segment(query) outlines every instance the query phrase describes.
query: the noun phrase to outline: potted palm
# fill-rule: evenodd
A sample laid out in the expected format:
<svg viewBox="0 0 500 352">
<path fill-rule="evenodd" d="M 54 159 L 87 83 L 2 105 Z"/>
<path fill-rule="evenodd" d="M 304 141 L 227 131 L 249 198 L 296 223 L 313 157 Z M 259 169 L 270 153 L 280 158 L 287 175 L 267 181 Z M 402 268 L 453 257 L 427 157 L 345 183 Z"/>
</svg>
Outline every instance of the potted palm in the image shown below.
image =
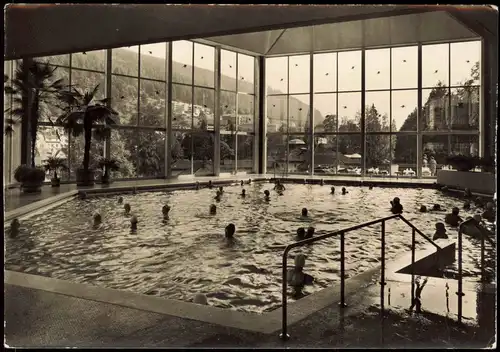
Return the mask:
<svg viewBox="0 0 500 352">
<path fill-rule="evenodd" d="M 102 175 L 101 180 L 102 184 L 110 184 L 110 171 L 118 171 L 119 169 L 119 164 L 117 160 L 112 158 L 110 159 L 106 158 L 102 158 L 98 161 L 98 165 L 102 172 Z"/>
<path fill-rule="evenodd" d="M 41 173 L 44 170 L 36 167 L 35 163 L 37 135 L 39 122 L 44 112 L 42 107 L 54 104 L 57 93 L 64 88 L 63 79 L 55 80 L 55 72 L 57 68 L 52 66 L 48 63 L 42 63 L 35 61 L 28 62 L 27 65 L 24 60 L 18 66 L 12 78 L 4 75 L 4 81 L 5 85 L 4 90 L 5 94 L 12 96 L 12 106 L 4 111 L 9 116 L 6 120 L 5 134 L 11 135 L 14 131 L 14 126 L 22 121 L 29 126 L 31 156 L 30 157 L 30 164 L 18 167 L 15 178 L 21 185 L 22 189 L 29 192 L 40 190 L 45 177 L 41 177 Z M 26 180 L 26 184 L 18 180 Z M 29 168 L 34 169 L 29 172 Z M 51 121 L 50 115 L 48 118 Z"/>
<path fill-rule="evenodd" d="M 56 156 L 54 157 L 49 157 L 45 162 L 44 166 L 46 171 L 53 172 L 53 176 L 51 179 L 51 183 L 52 187 L 59 187 L 60 185 L 60 179 L 58 176 L 57 171 L 60 170 L 68 170 L 68 168 L 65 163 L 65 159 Z"/>
<path fill-rule="evenodd" d="M 95 98 L 100 85 L 96 85 L 92 91 L 83 92 L 74 87 L 69 90 L 59 91 L 59 98 L 63 104 L 63 108 L 64 113 L 57 119 L 57 124 L 62 126 L 75 137 L 83 134 L 84 138 L 84 152 L 82 168 L 77 169 L 76 176 L 78 186 L 90 186 L 94 185 L 95 177 L 95 170 L 90 167 L 90 152 L 93 134 L 98 139 L 109 137 L 110 131 L 109 126 L 116 124 L 118 113 L 106 105 L 109 101 L 109 97 L 98 101 Z"/>
</svg>

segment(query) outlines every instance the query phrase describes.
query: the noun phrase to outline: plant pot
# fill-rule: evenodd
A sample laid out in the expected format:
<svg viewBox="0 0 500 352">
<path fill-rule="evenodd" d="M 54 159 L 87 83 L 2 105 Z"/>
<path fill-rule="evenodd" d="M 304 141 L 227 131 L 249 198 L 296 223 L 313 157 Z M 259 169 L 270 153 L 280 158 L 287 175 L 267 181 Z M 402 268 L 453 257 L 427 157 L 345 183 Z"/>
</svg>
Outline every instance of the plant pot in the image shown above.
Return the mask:
<svg viewBox="0 0 500 352">
<path fill-rule="evenodd" d="M 77 169 L 76 172 L 76 180 L 77 186 L 93 186 L 95 183 L 95 174 L 94 170 Z"/>
<path fill-rule="evenodd" d="M 25 193 L 37 193 L 41 192 L 41 188 L 43 184 L 43 182 L 35 182 L 31 181 L 29 182 L 23 182 L 21 185 L 22 191 Z"/>
<path fill-rule="evenodd" d="M 58 178 L 52 178 L 51 181 L 51 186 L 54 187 L 60 187 L 60 179 Z"/>
</svg>

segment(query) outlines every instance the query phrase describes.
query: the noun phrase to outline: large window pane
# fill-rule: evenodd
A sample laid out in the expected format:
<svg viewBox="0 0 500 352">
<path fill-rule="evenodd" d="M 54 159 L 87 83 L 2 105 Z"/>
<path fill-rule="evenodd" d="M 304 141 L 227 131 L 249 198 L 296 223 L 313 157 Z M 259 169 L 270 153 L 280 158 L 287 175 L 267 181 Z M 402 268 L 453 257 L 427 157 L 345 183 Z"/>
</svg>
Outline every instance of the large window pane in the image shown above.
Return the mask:
<svg viewBox="0 0 500 352">
<path fill-rule="evenodd" d="M 480 72 L 481 50 L 481 41 L 475 41 L 473 42 L 451 43 L 451 85 L 455 86 L 476 85 L 480 85 Z"/>
<path fill-rule="evenodd" d="M 186 175 L 192 173 L 192 159 L 191 161 L 192 153 L 192 142 L 191 133 L 180 131 L 173 131 L 172 158 L 172 164 L 171 168 L 172 176 Z"/>
<path fill-rule="evenodd" d="M 479 135 L 451 135 L 451 154 L 457 154 L 471 156 L 479 156 Z"/>
<path fill-rule="evenodd" d="M 172 81 L 178 83 L 192 84 L 193 80 L 192 70 L 193 68 L 193 42 L 187 41 L 176 41 L 172 43 L 172 71 Z"/>
<path fill-rule="evenodd" d="M 86 91 L 92 91 L 99 84 L 99 88 L 95 97 L 96 100 L 104 99 L 105 95 L 105 75 L 101 73 L 96 73 L 87 71 L 72 69 L 71 72 L 71 85 L 79 90 L 83 93 Z"/>
<path fill-rule="evenodd" d="M 60 66 L 64 66 L 68 67 L 69 65 L 69 54 L 66 54 L 62 55 L 48 56 L 35 58 L 36 61 L 42 62 L 46 62 L 50 64 Z"/>
<path fill-rule="evenodd" d="M 238 81 L 238 92 L 241 92 L 253 94 L 255 93 L 254 78 L 255 72 L 254 64 L 255 66 L 255 59 L 254 57 L 242 54 L 238 54 L 238 75 L 237 73 Z"/>
<path fill-rule="evenodd" d="M 361 135 L 338 135 L 338 165 L 337 172 L 343 174 L 347 174 L 351 175 L 358 176 L 362 174 L 362 159 L 361 148 L 362 142 Z"/>
<path fill-rule="evenodd" d="M 207 87 L 214 87 L 215 77 L 215 48 L 211 46 L 195 43 L 194 46 L 194 68 L 194 85 L 202 86 Z"/>
<path fill-rule="evenodd" d="M 112 95 L 111 100 L 111 107 L 118 112 L 119 120 L 120 124 L 127 125 L 137 125 L 138 120 L 137 119 L 138 79 L 128 77 L 113 75 L 112 77 L 111 92 Z"/>
<path fill-rule="evenodd" d="M 253 170 L 253 159 L 254 143 L 254 139 L 255 139 L 253 135 L 237 135 L 237 171 L 245 171 L 250 174 Z"/>
<path fill-rule="evenodd" d="M 238 94 L 238 116 L 237 125 L 238 131 L 253 132 L 254 130 L 254 96 L 246 94 Z"/>
<path fill-rule="evenodd" d="M 72 54 L 72 59 L 71 64 L 72 68 L 86 69 L 104 72 L 105 68 L 105 50 L 97 50 L 95 51 L 84 52 L 76 53 Z"/>
<path fill-rule="evenodd" d="M 222 131 L 236 131 L 236 93 L 224 91 L 221 91 L 220 100 L 221 98 L 221 106 L 220 129 Z"/>
<path fill-rule="evenodd" d="M 112 49 L 112 73 L 133 76 L 138 76 L 139 52 L 138 54 L 139 48 L 138 46 L 130 46 L 132 47 L 127 47 Z"/>
<path fill-rule="evenodd" d="M 480 107 L 479 103 L 480 95 L 480 91 L 479 87 L 466 86 L 462 88 L 456 88 L 452 90 L 451 113 L 451 130 L 479 130 L 479 121 Z"/>
<path fill-rule="evenodd" d="M 336 80 L 337 72 L 337 53 L 326 53 L 322 54 L 313 54 L 314 69 L 314 92 L 335 92 L 337 89 L 337 84 Z"/>
<path fill-rule="evenodd" d="M 283 134 L 272 133 L 268 133 L 267 138 L 267 173 L 272 174 L 276 174 L 276 176 L 284 175 L 286 169 L 287 155 L 287 136 Z"/>
<path fill-rule="evenodd" d="M 50 121 L 54 122 L 61 114 L 61 110 L 55 105 L 59 105 L 56 99 L 52 99 L 50 96 L 48 103 L 42 103 L 40 111 L 41 111 L 40 121 L 46 122 Z M 61 67 L 59 67 L 53 72 L 54 76 L 51 81 L 53 82 L 60 79 L 63 79 L 63 84 L 67 90 L 69 83 L 69 69 Z M 105 88 L 101 86 L 100 88 L 102 92 Z M 55 66 L 50 66 L 55 69 Z M 8 97 L 11 98 L 11 96 Z"/>
<path fill-rule="evenodd" d="M 287 133 L 287 96 L 283 95 L 278 96 L 268 96 L 267 101 L 267 133 L 273 133 L 278 132 L 283 133 Z"/>
<path fill-rule="evenodd" d="M 375 50 L 367 50 L 365 53 L 365 78 L 366 90 L 375 90 L 390 89 L 390 49 L 377 49 Z"/>
<path fill-rule="evenodd" d="M 136 161 L 136 169 L 137 177 L 157 177 L 162 178 L 165 174 L 165 132 L 161 131 L 136 131 L 132 138 L 133 144 L 131 150 L 132 159 Z"/>
<path fill-rule="evenodd" d="M 290 56 L 289 61 L 289 94 L 306 93 L 310 92 L 310 55 L 301 55 L 299 56 Z"/>
<path fill-rule="evenodd" d="M 76 180 L 76 170 L 82 168 L 83 159 L 84 151 L 84 137 L 85 136 L 81 135 L 77 137 L 71 136 L 69 140 L 69 156 L 70 176 L 71 180 Z M 96 169 L 98 160 L 103 156 L 104 145 L 104 141 L 96 139 L 94 135 L 91 143 L 90 156 L 90 167 Z M 100 174 L 96 173 L 96 178 Z"/>
<path fill-rule="evenodd" d="M 418 46 L 410 46 L 412 47 L 393 48 L 391 49 L 392 73 L 392 89 L 410 88 L 415 89 L 418 87 Z"/>
<path fill-rule="evenodd" d="M 361 90 L 361 51 L 350 51 L 346 52 L 342 52 L 338 53 L 338 91 L 357 91 Z"/>
<path fill-rule="evenodd" d="M 195 87 L 194 92 L 193 120 L 193 129 L 209 130 L 213 131 L 214 127 L 214 90 L 210 89 L 201 88 Z"/>
<path fill-rule="evenodd" d="M 391 145 L 391 140 L 394 144 L 395 141 L 390 135 L 366 134 L 366 168 L 367 166 L 366 174 L 374 176 L 388 176 L 390 173 L 390 167 L 392 150 L 394 149 L 394 145 Z"/>
<path fill-rule="evenodd" d="M 381 91 L 379 92 L 367 92 L 365 96 L 366 107 L 365 116 L 365 126 L 367 132 L 389 132 L 390 128 L 390 91 Z"/>
<path fill-rule="evenodd" d="M 193 172 L 195 175 L 200 176 L 213 175 L 214 170 L 213 166 L 214 144 L 214 132 L 204 131 L 199 131 L 192 134 L 193 138 L 192 146 Z M 234 149 L 231 149 L 233 153 L 234 153 Z"/>
<path fill-rule="evenodd" d="M 336 93 L 332 93 L 330 94 L 315 94 L 313 98 L 314 98 L 314 127 L 316 132 L 337 132 L 337 107 L 336 103 L 337 97 Z"/>
<path fill-rule="evenodd" d="M 442 166 L 446 164 L 446 159 L 449 155 L 449 149 L 451 141 L 451 135 L 422 135 L 423 166 L 422 175 L 425 176 L 436 176 L 436 172 L 442 168 Z"/>
<path fill-rule="evenodd" d="M 310 123 L 309 102 L 310 96 L 307 94 L 300 95 L 293 95 L 289 96 L 289 121 L 288 119 L 289 127 L 289 133 L 293 133 L 300 132 L 310 131 Z"/>
<path fill-rule="evenodd" d="M 441 131 L 449 129 L 449 120 L 450 116 L 449 101 L 449 92 L 448 88 L 436 88 L 434 89 L 426 89 L 422 90 L 422 104 L 423 110 L 422 115 L 422 129 L 426 131 Z"/>
<path fill-rule="evenodd" d="M 192 102 L 192 87 L 183 85 L 172 84 L 172 128 L 177 129 L 192 129 L 192 115 L 193 111 Z"/>
<path fill-rule="evenodd" d="M 236 91 L 236 61 L 237 53 L 225 50 L 221 50 L 221 89 L 223 90 Z"/>
<path fill-rule="evenodd" d="M 288 135 L 288 174 L 304 174 L 308 173 L 311 160 L 310 146 L 311 142 L 309 135 L 303 134 L 297 135 Z"/>
<path fill-rule="evenodd" d="M 422 46 L 422 88 L 432 88 L 439 85 L 449 86 L 449 44 L 438 44 L 436 45 L 426 45 Z"/>
<path fill-rule="evenodd" d="M 60 158 L 65 160 L 65 164 L 69 167 L 68 162 L 68 144 L 69 146 L 68 134 L 60 127 L 54 127 L 40 126 L 38 127 L 35 153 L 35 165 L 43 165 L 49 157 L 53 157 Z M 69 173 L 65 170 L 57 170 L 58 176 L 63 180 L 67 180 L 69 177 Z M 46 181 L 49 181 L 52 175 L 53 171 L 51 171 L 46 173 Z"/>
<path fill-rule="evenodd" d="M 166 79 L 165 75 L 166 57 L 166 43 L 154 43 L 156 44 L 140 45 L 141 78 L 147 78 L 165 81 Z"/>
<path fill-rule="evenodd" d="M 235 156 L 236 144 L 236 136 L 233 132 L 229 134 L 220 134 L 220 173 L 234 173 L 236 165 L 235 164 L 236 160 Z"/>
<path fill-rule="evenodd" d="M 166 84 L 162 82 L 152 81 L 141 79 L 140 88 L 141 94 L 139 120 L 139 125 L 161 127 L 165 127 L 166 99 Z"/>
<path fill-rule="evenodd" d="M 417 112 L 418 94 L 417 90 L 402 90 L 400 91 L 392 91 L 392 117 L 391 132 L 408 131 L 417 131 Z"/>
<path fill-rule="evenodd" d="M 278 57 L 276 58 L 266 58 L 266 75 L 267 93 L 270 94 L 288 93 L 288 57 Z"/>
<path fill-rule="evenodd" d="M 117 179 L 122 178 L 132 178 L 137 177 L 137 159 L 135 159 L 136 154 L 134 140 L 136 132 L 135 130 L 123 130 L 117 129 L 111 131 L 110 148 L 110 157 L 117 160 L 120 168 L 119 170 L 113 173 L 112 177 Z"/>
<path fill-rule="evenodd" d="M 338 132 L 357 132 L 361 131 L 360 127 L 361 109 L 361 93 L 338 93 L 338 115 L 340 119 L 338 123 Z"/>
<path fill-rule="evenodd" d="M 400 176 L 415 177 L 417 172 L 416 164 L 417 164 L 417 135 L 391 135 L 391 148 L 393 148 L 391 168 L 390 175 L 398 177 Z"/>
<path fill-rule="evenodd" d="M 336 169 L 339 157 L 337 151 L 337 141 L 338 137 L 335 135 L 326 135 L 316 134 L 314 140 L 314 175 L 332 175 L 336 173 Z"/>
</svg>

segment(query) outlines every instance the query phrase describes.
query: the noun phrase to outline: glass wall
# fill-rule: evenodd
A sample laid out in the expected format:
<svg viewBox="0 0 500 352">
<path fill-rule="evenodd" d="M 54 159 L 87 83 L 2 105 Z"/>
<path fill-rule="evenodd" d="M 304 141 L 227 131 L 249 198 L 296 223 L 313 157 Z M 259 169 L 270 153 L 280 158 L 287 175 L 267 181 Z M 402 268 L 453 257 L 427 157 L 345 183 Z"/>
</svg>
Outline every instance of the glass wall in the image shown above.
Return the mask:
<svg viewBox="0 0 500 352">
<path fill-rule="evenodd" d="M 466 42 L 422 45 L 420 64 L 418 46 L 411 46 L 364 50 L 364 61 L 362 50 L 312 54 L 313 91 L 310 93 L 310 69 L 311 55 L 266 58 L 267 112 L 266 120 L 267 136 L 267 172 L 279 174 L 293 173 L 338 174 L 405 177 L 435 176 L 449 154 L 479 155 L 480 54 L 481 44 L 478 40 Z M 419 63 L 422 68 L 421 83 L 418 76 Z M 311 97 L 313 104 L 313 113 L 309 114 Z M 311 148 L 314 152 L 314 166 L 311 162 Z M 418 102 L 420 87 L 422 101 Z M 311 138 L 310 127 L 314 131 Z"/>
</svg>

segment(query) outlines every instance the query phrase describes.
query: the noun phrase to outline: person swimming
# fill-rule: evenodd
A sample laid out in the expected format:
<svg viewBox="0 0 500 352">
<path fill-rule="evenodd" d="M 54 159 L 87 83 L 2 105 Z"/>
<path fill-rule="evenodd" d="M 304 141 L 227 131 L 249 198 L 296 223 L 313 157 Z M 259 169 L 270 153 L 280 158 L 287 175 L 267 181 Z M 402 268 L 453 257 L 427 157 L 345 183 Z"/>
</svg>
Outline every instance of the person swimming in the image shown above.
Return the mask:
<svg viewBox="0 0 500 352">
<path fill-rule="evenodd" d="M 15 238 L 19 235 L 20 229 L 20 223 L 18 219 L 16 218 L 15 218 L 11 221 L 10 228 L 10 232 L 9 234 L 10 238 Z"/>
<path fill-rule="evenodd" d="M 264 197 L 265 201 L 269 202 L 270 200 L 270 194 L 269 190 L 265 190 L 264 192 L 265 198 Z"/>
<path fill-rule="evenodd" d="M 463 221 L 461 217 L 459 215 L 459 209 L 458 207 L 454 207 L 452 210 L 452 213 L 446 215 L 445 218 L 445 223 L 449 224 L 451 226 L 458 226 L 460 222 L 462 222 Z"/>
<path fill-rule="evenodd" d="M 294 268 L 288 270 L 287 281 L 289 285 L 293 288 L 293 297 L 299 297 L 303 295 L 302 291 L 305 285 L 309 285 L 313 283 L 314 279 L 313 277 L 305 273 L 304 274 L 305 261 L 306 257 L 302 254 L 298 254 L 294 259 Z"/>
<path fill-rule="evenodd" d="M 244 182 L 245 181 L 241 180 L 240 185 L 241 186 L 243 187 L 244 186 Z"/>
<path fill-rule="evenodd" d="M 486 219 L 489 222 L 494 222 L 495 220 L 495 216 L 494 205 L 492 202 L 488 202 L 486 205 L 486 210 L 481 214 L 482 218 Z"/>
<path fill-rule="evenodd" d="M 131 217 L 130 222 L 131 226 L 130 226 L 132 231 L 133 231 L 137 230 L 137 226 L 138 220 L 136 216 L 135 215 Z"/>
<path fill-rule="evenodd" d="M 472 196 L 472 194 L 469 188 L 465 188 L 464 193 L 463 191 L 463 196 L 467 198 L 473 197 Z"/>
<path fill-rule="evenodd" d="M 420 209 L 418 210 L 421 212 L 427 212 L 427 207 L 425 205 L 421 205 Z"/>
<path fill-rule="evenodd" d="M 471 208 L 471 203 L 469 201 L 465 201 L 463 207 L 464 210 L 470 210 Z"/>
<path fill-rule="evenodd" d="M 394 214 L 401 214 L 403 211 L 403 207 L 400 202 L 400 198 L 396 197 L 391 201 L 390 200 L 391 208 L 391 212 Z"/>
<path fill-rule="evenodd" d="M 124 209 L 125 215 L 129 215 L 131 210 L 131 207 L 129 203 L 125 203 L 124 205 Z"/>
<path fill-rule="evenodd" d="M 443 211 L 445 210 L 441 208 L 440 204 L 434 204 L 432 208 L 432 211 Z"/>
<path fill-rule="evenodd" d="M 301 217 L 308 217 L 308 209 L 306 208 L 302 208 L 301 213 Z"/>
<path fill-rule="evenodd" d="M 335 187 L 331 187 L 331 193 L 329 194 L 333 194 L 331 195 L 335 194 Z"/>
<path fill-rule="evenodd" d="M 235 233 L 235 225 L 232 223 L 231 223 L 227 225 L 225 229 L 225 237 L 228 239 L 232 239 Z"/>
<path fill-rule="evenodd" d="M 197 181 L 195 185 L 195 189 L 198 190 L 200 189 L 200 183 Z"/>
<path fill-rule="evenodd" d="M 216 215 L 217 211 L 217 209 L 216 205 L 212 204 L 211 204 L 209 209 L 209 213 L 212 215 Z"/>
<path fill-rule="evenodd" d="M 475 203 L 477 207 L 482 207 L 484 206 L 484 202 L 482 198 L 480 197 L 476 197 L 475 199 Z"/>
<path fill-rule="evenodd" d="M 219 189 L 216 193 L 216 196 L 213 198 L 218 202 L 220 202 L 221 201 L 221 197 L 222 195 Z"/>
<path fill-rule="evenodd" d="M 445 225 L 441 222 L 437 222 L 435 225 L 435 229 L 436 229 L 435 233 L 433 237 L 433 240 L 442 239 L 448 239 L 448 234 L 447 236 Z"/>
<path fill-rule="evenodd" d="M 87 193 L 85 192 L 79 192 L 79 199 L 83 200 L 87 198 Z"/>
<path fill-rule="evenodd" d="M 213 185 L 211 180 L 209 180 L 207 184 L 207 187 L 210 189 L 214 188 L 213 187 Z"/>
<path fill-rule="evenodd" d="M 369 186 L 369 190 L 372 190 L 373 189 L 373 185 L 370 184 Z"/>
<path fill-rule="evenodd" d="M 252 179 L 249 179 L 247 183 L 250 184 L 252 183 Z"/>
<path fill-rule="evenodd" d="M 206 296 L 206 295 L 199 293 L 197 294 L 196 294 L 193 300 L 194 303 L 197 304 L 204 305 L 208 305 L 208 300 Z"/>
<path fill-rule="evenodd" d="M 348 192 L 345 187 L 342 187 L 342 195 L 346 195 Z"/>
<path fill-rule="evenodd" d="M 242 189 L 241 193 L 241 197 L 244 198 L 246 197 L 246 190 L 244 189 Z"/>
<path fill-rule="evenodd" d="M 122 204 L 123 202 L 123 197 L 119 196 L 121 197 L 119 197 L 117 202 L 119 203 L 117 204 Z"/>
<path fill-rule="evenodd" d="M 298 227 L 296 234 L 297 234 L 297 238 L 298 240 L 302 240 L 305 239 L 306 233 L 306 231 L 304 227 L 300 227 L 299 229 Z"/>
<path fill-rule="evenodd" d="M 219 189 L 220 194 L 222 195 L 224 193 L 224 189 L 223 186 L 220 186 Z"/>
<path fill-rule="evenodd" d="M 277 180 L 275 184 L 274 189 L 276 191 L 281 192 L 285 191 L 285 186 L 282 184 L 281 184 L 280 180 Z"/>
<path fill-rule="evenodd" d="M 323 186 L 324 185 L 324 181 L 322 178 L 320 181 L 320 185 Z"/>
<path fill-rule="evenodd" d="M 448 192 L 448 190 L 449 190 L 447 186 L 443 186 L 442 188 L 441 186 L 441 191 L 444 192 Z"/>
<path fill-rule="evenodd" d="M 305 237 L 306 239 L 311 238 L 312 238 L 315 232 L 315 228 L 313 227 L 308 227 Z"/>
<path fill-rule="evenodd" d="M 100 213 L 97 212 L 93 214 L 93 226 L 95 227 L 99 226 L 102 222 L 102 217 Z"/>
<path fill-rule="evenodd" d="M 170 209 L 171 209 L 169 205 L 165 205 L 162 207 L 162 211 L 163 217 L 164 219 L 168 219 L 169 217 L 169 213 Z"/>
</svg>

